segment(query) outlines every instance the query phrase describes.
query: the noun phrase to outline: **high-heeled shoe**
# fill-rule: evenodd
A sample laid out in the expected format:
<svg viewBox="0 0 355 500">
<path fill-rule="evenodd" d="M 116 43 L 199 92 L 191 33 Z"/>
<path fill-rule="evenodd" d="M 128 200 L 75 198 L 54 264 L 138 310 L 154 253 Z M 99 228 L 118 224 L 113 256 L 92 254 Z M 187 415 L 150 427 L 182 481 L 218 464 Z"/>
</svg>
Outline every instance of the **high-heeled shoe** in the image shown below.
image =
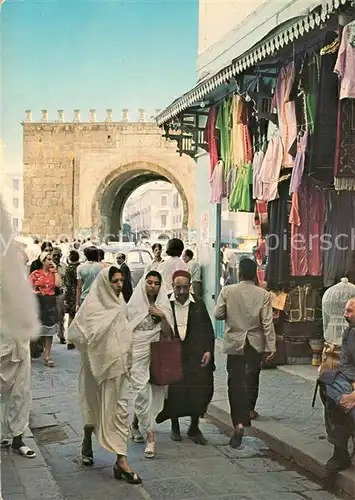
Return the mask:
<svg viewBox="0 0 355 500">
<path fill-rule="evenodd" d="M 151 459 L 155 458 L 155 451 L 156 445 L 155 441 L 151 442 L 147 442 L 145 447 L 144 454 L 145 458 Z"/>
<path fill-rule="evenodd" d="M 142 480 L 138 474 L 132 471 L 133 472 L 128 472 L 126 471 L 122 468 L 116 462 L 114 465 L 113 469 L 114 477 L 116 480 L 123 480 L 127 482 L 128 484 L 137 485 L 142 483 Z"/>
</svg>

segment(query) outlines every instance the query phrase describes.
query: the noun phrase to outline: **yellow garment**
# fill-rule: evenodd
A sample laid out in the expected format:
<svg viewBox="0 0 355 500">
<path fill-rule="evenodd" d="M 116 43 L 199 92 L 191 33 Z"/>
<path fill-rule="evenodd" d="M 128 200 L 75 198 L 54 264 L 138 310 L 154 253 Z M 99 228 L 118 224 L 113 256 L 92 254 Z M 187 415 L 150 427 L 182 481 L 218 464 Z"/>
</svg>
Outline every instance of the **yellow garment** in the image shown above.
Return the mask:
<svg viewBox="0 0 355 500">
<path fill-rule="evenodd" d="M 243 107 L 244 103 L 244 99 L 240 95 L 234 94 L 232 100 L 232 119 L 231 142 L 231 146 L 232 166 L 237 168 L 245 163 L 244 144 L 244 132 L 242 118 Z"/>
</svg>

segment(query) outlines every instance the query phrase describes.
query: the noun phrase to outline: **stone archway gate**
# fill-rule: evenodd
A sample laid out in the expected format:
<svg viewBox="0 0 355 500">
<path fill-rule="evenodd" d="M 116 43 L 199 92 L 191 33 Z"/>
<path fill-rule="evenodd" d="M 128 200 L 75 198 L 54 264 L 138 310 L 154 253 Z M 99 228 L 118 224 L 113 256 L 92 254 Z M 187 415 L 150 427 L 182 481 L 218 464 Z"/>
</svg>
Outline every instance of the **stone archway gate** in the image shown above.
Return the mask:
<svg viewBox="0 0 355 500">
<path fill-rule="evenodd" d="M 174 184 L 179 192 L 184 205 L 184 228 L 194 228 L 195 196 L 195 162 L 186 155 L 180 156 L 176 151 L 176 144 L 162 137 L 162 131 L 154 123 L 140 122 L 112 122 L 110 112 L 106 121 L 97 123 L 92 113 L 90 122 L 81 122 L 77 112 L 74 122 L 65 122 L 63 112 L 59 112 L 58 121 L 50 122 L 44 110 L 41 122 L 32 121 L 31 113 L 27 111 L 27 118 L 23 125 L 24 187 L 24 216 L 23 233 L 27 235 L 37 235 L 50 238 L 61 235 L 71 238 L 83 231 L 95 234 L 100 230 L 110 231 L 108 222 L 114 211 L 118 211 L 120 221 L 124 204 L 129 196 L 138 186 L 151 180 L 165 179 Z"/>
</svg>

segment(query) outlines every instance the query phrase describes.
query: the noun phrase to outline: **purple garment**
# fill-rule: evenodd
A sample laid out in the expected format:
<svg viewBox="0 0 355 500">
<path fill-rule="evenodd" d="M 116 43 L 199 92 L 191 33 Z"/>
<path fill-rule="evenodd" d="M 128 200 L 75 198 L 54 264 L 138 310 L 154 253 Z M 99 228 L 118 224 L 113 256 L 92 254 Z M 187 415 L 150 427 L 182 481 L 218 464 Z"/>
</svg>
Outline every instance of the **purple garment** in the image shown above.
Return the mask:
<svg viewBox="0 0 355 500">
<path fill-rule="evenodd" d="M 308 139 L 308 134 L 306 131 L 303 136 L 298 135 L 297 142 L 297 152 L 294 161 L 293 168 L 290 185 L 290 194 L 298 191 L 301 183 L 304 171 L 305 165 L 306 151 Z"/>
</svg>

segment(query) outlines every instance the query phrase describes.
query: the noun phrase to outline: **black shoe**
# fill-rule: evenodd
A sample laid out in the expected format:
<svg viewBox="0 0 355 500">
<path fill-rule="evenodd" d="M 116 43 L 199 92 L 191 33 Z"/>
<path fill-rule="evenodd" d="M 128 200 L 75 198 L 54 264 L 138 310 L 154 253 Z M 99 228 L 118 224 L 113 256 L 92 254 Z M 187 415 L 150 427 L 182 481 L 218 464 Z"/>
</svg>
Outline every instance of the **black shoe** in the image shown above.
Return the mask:
<svg viewBox="0 0 355 500">
<path fill-rule="evenodd" d="M 91 466 L 95 463 L 94 462 L 92 447 L 92 443 L 91 439 L 85 438 L 84 439 L 82 445 L 81 451 L 82 463 L 85 466 Z"/>
<path fill-rule="evenodd" d="M 208 443 L 208 441 L 207 440 L 199 429 L 195 430 L 191 430 L 191 428 L 188 432 L 188 438 L 191 440 L 195 443 L 201 445 L 207 445 Z"/>
<path fill-rule="evenodd" d="M 67 344 L 67 349 L 69 350 L 73 350 L 75 349 L 75 345 L 70 343 Z"/>
<path fill-rule="evenodd" d="M 172 429 L 171 432 L 170 436 L 171 440 L 176 442 L 180 442 L 182 441 L 182 437 L 180 431 L 181 430 Z"/>
<path fill-rule="evenodd" d="M 329 459 L 325 466 L 325 469 L 329 472 L 333 472 L 333 473 L 342 471 L 348 469 L 351 465 L 351 459 L 349 454 L 347 450 L 341 450 L 335 449 L 333 456 Z"/>
<path fill-rule="evenodd" d="M 67 343 L 65 337 L 63 336 L 59 336 L 60 344 L 65 345 Z"/>
<path fill-rule="evenodd" d="M 237 428 L 239 429 L 235 429 L 235 430 L 232 437 L 230 441 L 230 445 L 233 449 L 237 449 L 241 446 L 244 433 L 244 428 Z"/>
<path fill-rule="evenodd" d="M 117 480 L 123 480 L 127 482 L 128 484 L 137 485 L 142 483 L 142 480 L 137 473 L 133 472 L 128 472 L 123 469 L 116 463 L 115 464 L 113 468 L 114 478 Z"/>
</svg>

